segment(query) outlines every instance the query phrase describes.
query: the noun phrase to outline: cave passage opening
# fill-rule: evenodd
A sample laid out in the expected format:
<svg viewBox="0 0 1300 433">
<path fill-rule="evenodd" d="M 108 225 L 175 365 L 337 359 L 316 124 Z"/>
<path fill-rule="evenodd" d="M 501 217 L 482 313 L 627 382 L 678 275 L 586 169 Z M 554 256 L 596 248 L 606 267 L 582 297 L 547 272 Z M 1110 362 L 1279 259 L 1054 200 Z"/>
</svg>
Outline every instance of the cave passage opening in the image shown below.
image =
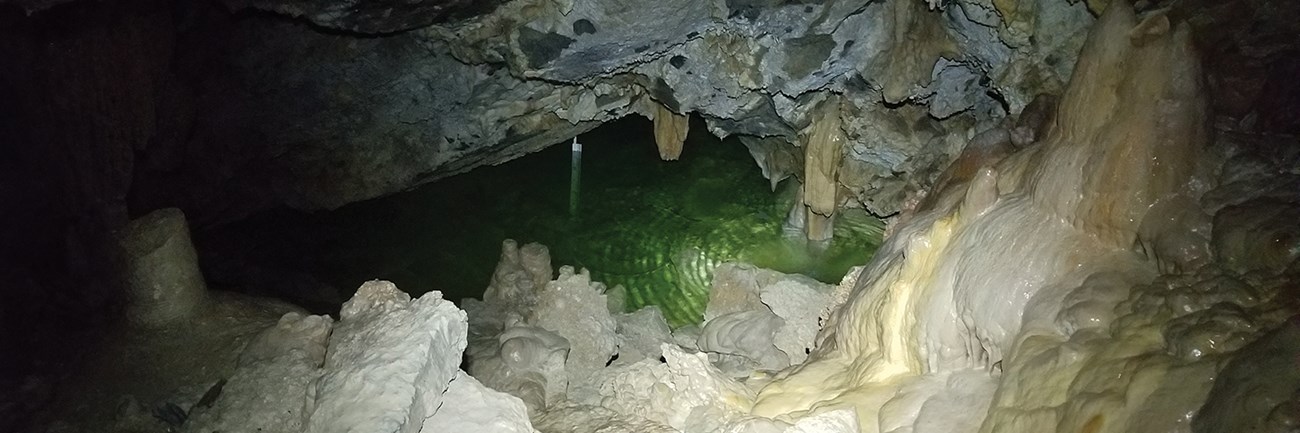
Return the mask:
<svg viewBox="0 0 1300 433">
<path fill-rule="evenodd" d="M 625 287 L 627 311 L 657 304 L 673 327 L 700 322 L 706 304 L 714 266 L 727 261 L 741 261 L 782 272 L 804 274 L 834 285 L 850 268 L 866 262 L 882 240 L 883 222 L 862 210 L 847 210 L 837 217 L 835 239 L 827 248 L 810 248 L 783 231 L 783 221 L 797 195 L 798 182 L 787 179 L 774 190 L 738 138 L 719 139 L 708 133 L 701 119 L 694 118 L 680 161 L 660 160 L 649 120 L 631 115 L 578 137 L 583 146 L 582 196 L 576 217 L 569 215 L 571 147 L 567 141 L 496 166 L 486 166 L 402 193 L 321 212 L 278 210 L 258 215 L 239 223 L 195 233 L 209 285 L 274 295 L 323 312 L 331 312 L 365 280 L 388 279 L 414 295 L 437 289 L 453 301 L 480 296 L 489 283 L 504 239 L 545 244 L 550 249 L 553 266 L 571 265 L 590 270 L 594 281 Z"/>
</svg>

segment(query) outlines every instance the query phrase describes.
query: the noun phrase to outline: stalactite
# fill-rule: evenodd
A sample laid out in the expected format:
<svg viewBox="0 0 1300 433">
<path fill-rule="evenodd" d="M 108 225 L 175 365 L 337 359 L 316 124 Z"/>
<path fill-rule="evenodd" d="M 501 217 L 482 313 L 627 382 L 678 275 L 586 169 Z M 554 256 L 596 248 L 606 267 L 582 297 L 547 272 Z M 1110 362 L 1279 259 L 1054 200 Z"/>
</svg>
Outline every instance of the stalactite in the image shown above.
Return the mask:
<svg viewBox="0 0 1300 433">
<path fill-rule="evenodd" d="M 805 150 L 805 168 L 803 200 L 808 209 L 808 240 L 825 240 L 830 238 L 831 233 L 830 218 L 834 213 L 837 203 L 837 171 L 843 156 L 843 147 L 846 140 L 840 115 L 840 101 L 838 97 L 832 97 L 821 104 L 811 126 L 801 136 Z"/>
<path fill-rule="evenodd" d="M 655 140 L 662 160 L 669 161 L 679 159 L 689 128 L 689 120 L 688 116 L 674 112 L 662 105 L 657 105 L 656 111 L 654 115 L 654 126 Z"/>
<path fill-rule="evenodd" d="M 882 96 L 889 103 L 899 103 L 911 97 L 916 88 L 925 86 L 930 80 L 932 71 L 936 61 L 942 56 L 948 56 L 957 51 L 954 43 L 944 28 L 939 14 L 929 13 L 924 3 L 915 1 L 889 2 L 888 22 L 893 47 L 886 56 L 880 56 L 878 68 L 884 72 L 876 74 L 881 81 Z"/>
</svg>

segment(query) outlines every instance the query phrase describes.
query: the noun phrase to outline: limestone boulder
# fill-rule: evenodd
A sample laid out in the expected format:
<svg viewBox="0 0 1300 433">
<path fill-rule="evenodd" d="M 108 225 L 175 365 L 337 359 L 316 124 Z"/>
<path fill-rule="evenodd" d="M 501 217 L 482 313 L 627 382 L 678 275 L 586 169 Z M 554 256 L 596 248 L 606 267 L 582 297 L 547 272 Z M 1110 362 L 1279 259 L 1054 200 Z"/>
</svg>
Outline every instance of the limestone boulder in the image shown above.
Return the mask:
<svg viewBox="0 0 1300 433">
<path fill-rule="evenodd" d="M 618 340 L 616 334 L 617 324 L 609 311 L 603 284 L 591 281 L 589 272 L 576 273 L 571 266 L 561 267 L 559 277 L 547 284 L 540 294 L 537 306 L 529 315 L 528 322 L 562 336 L 568 341 L 570 349 L 565 368 L 571 377 L 582 378 L 604 367 L 617 352 Z"/>
<path fill-rule="evenodd" d="M 327 316 L 307 316 L 297 313 L 289 313 L 284 315 L 276 325 L 258 334 L 241 353 L 238 367 L 228 381 L 223 380 L 212 386 L 190 410 L 182 432 L 203 433 L 215 431 L 257 431 L 271 433 L 295 433 L 303 431 L 308 415 L 306 411 L 311 401 L 308 392 L 314 381 L 321 376 L 332 320 Z"/>
<path fill-rule="evenodd" d="M 469 359 L 470 373 L 493 389 L 510 394 L 522 400 L 532 412 L 538 412 L 563 399 L 568 391 L 570 376 L 565 368 L 570 349 L 568 340 L 558 334 L 539 327 L 516 322 L 510 325 L 492 340 L 496 343 L 472 354 Z"/>
<path fill-rule="evenodd" d="M 521 400 L 513 396 L 487 388 L 475 378 L 459 370 L 443 396 L 443 403 L 437 412 L 423 422 L 420 433 L 467 432 L 498 433 L 536 433 L 529 420 L 527 409 Z"/>
<path fill-rule="evenodd" d="M 619 341 L 618 356 L 617 363 L 631 363 L 646 359 L 657 359 L 662 355 L 661 344 L 673 342 L 673 335 L 663 315 L 657 307 L 649 306 L 631 313 L 619 314 L 615 316 L 618 326 L 617 333 Z"/>
<path fill-rule="evenodd" d="M 466 342 L 466 314 L 441 297 L 440 292 L 430 292 L 414 300 L 388 281 L 370 281 L 361 286 L 354 297 L 342 306 L 339 323 L 330 337 L 324 364 L 324 373 L 315 385 L 305 431 L 314 433 L 363 431 L 416 433 L 420 431 L 424 419 L 434 414 L 443 403 L 443 395 L 452 379 L 456 376 Z"/>
</svg>

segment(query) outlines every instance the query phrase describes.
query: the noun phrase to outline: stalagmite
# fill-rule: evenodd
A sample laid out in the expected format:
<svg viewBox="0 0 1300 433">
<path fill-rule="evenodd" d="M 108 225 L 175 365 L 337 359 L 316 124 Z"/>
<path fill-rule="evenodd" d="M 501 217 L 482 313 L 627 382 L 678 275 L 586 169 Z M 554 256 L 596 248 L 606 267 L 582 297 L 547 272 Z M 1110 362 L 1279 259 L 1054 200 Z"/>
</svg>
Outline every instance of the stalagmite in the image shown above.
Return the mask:
<svg viewBox="0 0 1300 433">
<path fill-rule="evenodd" d="M 171 208 L 155 211 L 130 223 L 123 232 L 120 242 L 124 252 L 125 262 L 125 277 L 130 296 L 129 316 L 134 324 L 146 326 L 159 326 L 174 323 L 194 314 L 207 299 L 207 289 L 200 271 L 184 214 L 178 209 Z"/>
<path fill-rule="evenodd" d="M 661 159 L 667 161 L 676 160 L 680 157 L 684 143 L 688 133 L 689 125 L 689 117 L 672 111 L 660 104 L 656 104 L 656 111 L 653 118 L 655 139 Z"/>
<path fill-rule="evenodd" d="M 843 129 L 840 114 L 840 98 L 833 96 L 820 104 L 817 110 L 817 116 L 801 136 L 805 150 L 805 172 L 803 194 L 803 200 L 807 208 L 807 237 L 811 240 L 829 240 L 832 234 L 831 218 L 834 214 L 837 203 L 836 194 L 838 190 L 837 174 L 843 155 L 843 147 L 847 139 Z"/>
</svg>

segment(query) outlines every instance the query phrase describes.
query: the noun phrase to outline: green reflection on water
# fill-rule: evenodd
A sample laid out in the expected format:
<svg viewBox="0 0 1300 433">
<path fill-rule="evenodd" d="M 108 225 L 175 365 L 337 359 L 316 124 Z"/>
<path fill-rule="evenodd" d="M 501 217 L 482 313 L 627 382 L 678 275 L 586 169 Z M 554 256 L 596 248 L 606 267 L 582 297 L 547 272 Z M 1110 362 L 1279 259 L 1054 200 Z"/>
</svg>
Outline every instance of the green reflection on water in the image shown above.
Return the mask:
<svg viewBox="0 0 1300 433">
<path fill-rule="evenodd" d="M 674 327 L 699 322 L 707 299 L 712 269 L 722 261 L 737 260 L 788 273 L 803 273 L 826 282 L 836 283 L 849 267 L 865 263 L 880 241 L 881 222 L 860 212 L 839 218 L 835 242 L 825 251 L 812 255 L 803 245 L 783 240 L 781 224 L 793 198 L 794 183 L 788 181 L 774 194 L 739 140 L 716 140 L 696 121 L 680 161 L 659 161 L 648 122 L 638 118 L 611 123 L 581 137 L 584 148 L 579 216 L 571 219 L 568 208 L 570 147 L 565 143 L 499 166 L 485 167 L 405 193 L 310 216 L 289 229 L 317 233 L 300 236 L 316 237 L 312 271 L 339 287 L 353 288 L 368 279 L 387 278 L 413 294 L 437 289 L 453 300 L 481 295 L 496 264 L 502 239 L 541 243 L 549 246 L 555 267 L 568 264 L 590 269 L 595 280 L 626 287 L 628 309 L 657 304 Z"/>
</svg>

